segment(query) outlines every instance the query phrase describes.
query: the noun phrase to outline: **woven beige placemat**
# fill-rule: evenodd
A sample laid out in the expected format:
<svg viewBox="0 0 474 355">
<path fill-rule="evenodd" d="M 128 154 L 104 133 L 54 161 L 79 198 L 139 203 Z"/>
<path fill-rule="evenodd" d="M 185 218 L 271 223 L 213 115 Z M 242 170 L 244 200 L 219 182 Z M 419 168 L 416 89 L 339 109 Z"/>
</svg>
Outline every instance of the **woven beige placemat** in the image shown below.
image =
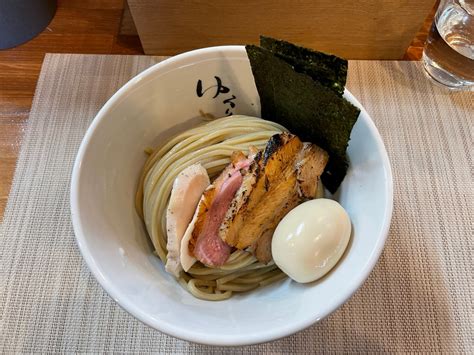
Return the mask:
<svg viewBox="0 0 474 355">
<path fill-rule="evenodd" d="M 430 84 L 422 75 L 419 63 L 403 62 L 351 62 L 348 86 L 372 116 L 385 142 L 392 164 L 395 185 L 394 212 L 390 235 L 381 259 L 365 284 L 349 302 L 327 319 L 295 335 L 271 343 L 239 348 L 216 348 L 194 344 L 172 338 L 141 324 L 112 301 L 90 274 L 77 248 L 70 219 L 69 202 L 70 175 L 74 159 L 84 133 L 101 105 L 128 79 L 156 62 L 158 58 L 129 56 L 48 55 L 44 62 L 0 234 L 0 338 L 0 352 L 170 352 L 235 353 L 262 352 L 276 353 L 351 352 L 474 352 L 473 313 L 473 140 L 474 98 L 472 93 L 447 93 Z"/>
</svg>

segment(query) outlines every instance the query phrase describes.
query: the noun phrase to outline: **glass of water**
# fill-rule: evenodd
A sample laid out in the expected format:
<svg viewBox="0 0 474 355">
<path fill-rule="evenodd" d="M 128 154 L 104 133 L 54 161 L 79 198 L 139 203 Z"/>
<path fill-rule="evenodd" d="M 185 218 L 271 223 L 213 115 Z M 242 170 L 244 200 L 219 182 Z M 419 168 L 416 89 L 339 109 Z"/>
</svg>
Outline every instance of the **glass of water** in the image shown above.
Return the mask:
<svg viewBox="0 0 474 355">
<path fill-rule="evenodd" d="M 472 90 L 474 87 L 474 0 L 441 0 L 437 11 L 424 48 L 422 61 L 425 71 L 431 79 L 451 89 L 458 90 Z"/>
</svg>

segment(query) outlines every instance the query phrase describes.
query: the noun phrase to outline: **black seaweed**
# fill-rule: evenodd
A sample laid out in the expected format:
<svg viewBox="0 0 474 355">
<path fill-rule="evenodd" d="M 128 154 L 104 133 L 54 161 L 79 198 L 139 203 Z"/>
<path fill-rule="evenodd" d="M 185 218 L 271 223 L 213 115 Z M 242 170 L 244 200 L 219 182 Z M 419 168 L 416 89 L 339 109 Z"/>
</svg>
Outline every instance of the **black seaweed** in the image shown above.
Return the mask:
<svg viewBox="0 0 474 355">
<path fill-rule="evenodd" d="M 271 51 L 252 45 L 247 45 L 246 48 L 258 92 L 260 97 L 262 118 L 280 123 L 303 140 L 315 143 L 328 152 L 330 158 L 322 177 L 323 182 L 327 189 L 333 193 L 337 190 L 345 176 L 348 166 L 346 152 L 352 128 L 358 117 L 360 110 L 328 88 L 305 74 L 296 72 L 291 65 L 274 55 Z"/>
<path fill-rule="evenodd" d="M 339 57 L 292 44 L 292 43 L 263 36 L 260 36 L 260 46 L 268 50 L 292 66 L 298 72 L 308 75 L 314 80 L 329 88 L 342 97 L 346 82 L 348 66 L 348 61 Z"/>
</svg>

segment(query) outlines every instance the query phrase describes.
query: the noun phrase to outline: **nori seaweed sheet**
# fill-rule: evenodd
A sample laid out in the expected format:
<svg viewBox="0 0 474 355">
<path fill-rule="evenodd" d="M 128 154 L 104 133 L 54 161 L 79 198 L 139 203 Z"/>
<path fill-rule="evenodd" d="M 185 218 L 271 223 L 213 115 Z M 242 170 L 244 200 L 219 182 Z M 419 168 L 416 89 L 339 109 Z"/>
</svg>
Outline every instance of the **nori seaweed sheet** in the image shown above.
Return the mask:
<svg viewBox="0 0 474 355">
<path fill-rule="evenodd" d="M 329 88 L 342 97 L 346 83 L 348 64 L 347 60 L 333 55 L 311 50 L 285 41 L 263 36 L 260 36 L 260 46 L 270 51 L 294 67 L 297 72 L 303 73 L 308 75 L 314 80 Z"/>
<path fill-rule="evenodd" d="M 340 97 L 331 90 L 314 80 L 308 75 L 296 72 L 291 65 L 274 55 L 271 51 L 252 45 L 247 45 L 246 49 L 261 103 L 261 112 L 262 118 L 280 123 L 303 140 L 317 144 L 329 153 L 329 161 L 322 176 L 323 183 L 330 192 L 335 193 L 345 176 L 348 166 L 346 152 L 352 128 L 358 117 L 360 110 L 344 99 Z"/>
</svg>

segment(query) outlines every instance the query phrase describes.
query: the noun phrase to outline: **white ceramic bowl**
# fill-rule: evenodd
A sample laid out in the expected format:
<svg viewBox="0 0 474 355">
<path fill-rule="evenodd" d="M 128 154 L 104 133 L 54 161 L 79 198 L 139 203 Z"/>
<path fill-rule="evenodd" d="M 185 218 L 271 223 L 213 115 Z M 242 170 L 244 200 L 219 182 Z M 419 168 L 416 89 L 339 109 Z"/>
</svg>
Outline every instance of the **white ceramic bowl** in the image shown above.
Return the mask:
<svg viewBox="0 0 474 355">
<path fill-rule="evenodd" d="M 242 345 L 269 341 L 297 332 L 324 318 L 344 303 L 363 283 L 373 268 L 383 248 L 388 231 L 392 212 L 392 179 L 390 165 L 383 143 L 373 122 L 357 100 L 346 90 L 345 97 L 363 110 L 353 130 L 348 151 L 351 167 L 336 197 L 350 215 L 353 226 L 353 235 L 346 255 L 333 271 L 321 281 L 310 284 L 298 284 L 288 280 L 220 302 L 203 301 L 195 298 L 179 286 L 172 276 L 167 274 L 158 258 L 154 255 L 144 227 L 134 209 L 134 196 L 141 169 L 145 159 L 144 148 L 153 145 L 171 133 L 184 129 L 192 122 L 199 120 L 200 110 L 221 117 L 231 105 L 225 99 L 235 95 L 233 113 L 259 116 L 259 100 L 244 47 L 240 46 L 224 46 L 197 50 L 179 55 L 155 65 L 132 79 L 107 102 L 97 115 L 87 132 L 78 152 L 72 176 L 71 197 L 72 220 L 79 247 L 90 269 L 101 285 L 116 302 L 131 314 L 148 325 L 173 336 L 195 342 L 218 345 Z M 230 91 L 214 98 L 216 87 L 212 88 L 200 97 L 196 94 L 197 81 L 201 80 L 203 90 L 216 84 L 216 75 Z"/>
</svg>

